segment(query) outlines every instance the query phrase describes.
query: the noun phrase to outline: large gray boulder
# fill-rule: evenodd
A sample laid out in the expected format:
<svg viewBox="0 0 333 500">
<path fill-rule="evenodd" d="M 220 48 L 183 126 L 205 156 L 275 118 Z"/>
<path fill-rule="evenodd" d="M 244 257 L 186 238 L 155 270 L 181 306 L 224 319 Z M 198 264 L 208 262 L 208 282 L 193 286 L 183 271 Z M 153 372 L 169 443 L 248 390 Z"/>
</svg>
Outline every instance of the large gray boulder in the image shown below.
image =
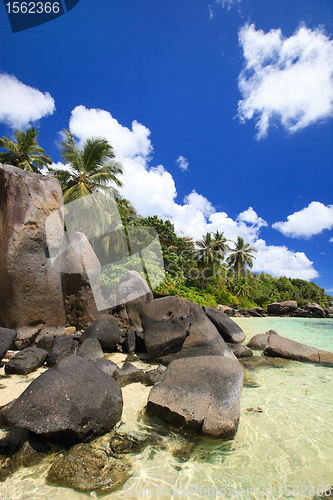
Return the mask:
<svg viewBox="0 0 333 500">
<path fill-rule="evenodd" d="M 316 348 L 300 343 L 278 335 L 271 335 L 269 338 L 268 344 L 264 350 L 264 355 L 285 358 L 294 360 L 327 364 L 333 366 L 333 353 L 327 351 L 319 350 Z"/>
<path fill-rule="evenodd" d="M 117 294 L 117 304 L 125 304 L 129 321 L 131 326 L 137 333 L 141 334 L 142 328 L 140 314 L 145 304 L 154 298 L 146 280 L 143 279 L 140 274 L 133 270 L 131 270 L 126 272 L 124 276 L 120 279 Z"/>
<path fill-rule="evenodd" d="M 111 315 L 106 316 L 98 319 L 88 326 L 82 335 L 81 340 L 83 341 L 89 338 L 96 338 L 99 342 L 103 350 L 113 350 L 116 345 L 120 342 L 122 335 L 115 317 Z"/>
<path fill-rule="evenodd" d="M 64 300 L 67 322 L 80 330 L 98 318 L 109 313 L 104 308 L 104 300 L 101 293 L 100 286 L 101 265 L 85 234 L 78 232 L 74 232 L 71 236 L 65 258 L 63 280 L 64 296 Z"/>
<path fill-rule="evenodd" d="M 20 351 L 13 356 L 8 362 L 5 367 L 5 374 L 16 374 L 25 375 L 34 371 L 43 365 L 45 359 L 47 355 L 47 351 L 36 347 L 29 347 Z"/>
<path fill-rule="evenodd" d="M 121 418 L 123 405 L 121 389 L 118 383 L 92 363 L 79 356 L 70 356 L 60 360 L 55 366 L 36 378 L 16 400 L 6 413 L 6 419 L 10 425 L 26 429 L 38 434 L 62 441 L 79 440 L 87 440 L 99 434 L 109 431 Z"/>
<path fill-rule="evenodd" d="M 320 317 L 326 317 L 326 313 L 324 308 L 318 304 L 316 303 L 308 303 L 306 307 L 306 309 L 312 313 L 314 315 Z"/>
<path fill-rule="evenodd" d="M 263 334 L 258 334 L 252 337 L 246 345 L 249 348 L 259 350 L 264 350 L 267 345 L 268 345 L 269 339 L 271 335 L 278 335 L 278 333 L 274 330 L 269 330 L 269 331 Z"/>
<path fill-rule="evenodd" d="M 203 306 L 202 308 L 211 322 L 212 322 L 217 329 L 221 335 L 225 342 L 234 343 L 238 344 L 245 340 L 246 336 L 242 329 L 230 318 L 220 310 L 210 307 Z"/>
<path fill-rule="evenodd" d="M 11 345 L 16 337 L 17 333 L 16 331 L 11 329 L 3 328 L 0 327 L 0 362 L 6 354 Z"/>
<path fill-rule="evenodd" d="M 238 361 L 222 356 L 204 356 L 199 357 L 180 359 L 171 362 L 162 376 L 160 381 L 153 386 L 148 397 L 147 412 L 157 415 L 179 427 L 187 428 L 202 432 L 206 435 L 218 438 L 229 439 L 235 435 L 238 427 L 240 411 L 240 400 L 243 382 L 243 370 Z"/>
<path fill-rule="evenodd" d="M 267 308 L 267 312 L 268 314 L 277 315 L 281 315 L 289 313 L 295 311 L 297 308 L 297 302 L 293 300 L 288 300 L 290 301 L 277 302 L 269 304 L 268 304 Z"/>
<path fill-rule="evenodd" d="M 0 165 L 0 322 L 2 326 L 14 329 L 18 327 L 42 324 L 52 326 L 65 325 L 65 317 L 60 272 L 52 264 L 49 253 L 45 227 L 45 223 L 48 216 L 61 208 L 63 201 L 62 192 L 59 182 L 51 177 L 28 172 L 12 166 L 6 166 Z M 58 225 L 51 226 L 48 237 L 54 242 L 55 247 L 61 245 L 63 230 L 62 222 L 59 214 Z"/>
<path fill-rule="evenodd" d="M 203 311 L 201 307 L 190 301 L 176 297 L 165 297 L 148 302 L 143 309 L 141 314 L 144 331 L 144 338 L 146 347 L 151 359 L 166 365 L 175 359 L 196 356 L 227 356 L 234 359 L 234 356 L 215 327 Z"/>
</svg>

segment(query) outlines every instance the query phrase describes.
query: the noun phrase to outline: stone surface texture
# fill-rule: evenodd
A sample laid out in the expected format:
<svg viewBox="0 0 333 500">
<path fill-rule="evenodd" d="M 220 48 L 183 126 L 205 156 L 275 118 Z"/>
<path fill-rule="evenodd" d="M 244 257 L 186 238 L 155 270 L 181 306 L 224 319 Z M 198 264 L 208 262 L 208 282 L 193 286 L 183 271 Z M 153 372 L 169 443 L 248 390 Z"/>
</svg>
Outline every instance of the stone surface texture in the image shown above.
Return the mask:
<svg viewBox="0 0 333 500">
<path fill-rule="evenodd" d="M 33 326 L 38 324 L 52 326 L 65 325 L 65 317 L 60 272 L 52 265 L 46 236 L 45 223 L 47 217 L 55 211 L 59 211 L 63 203 L 62 191 L 59 182 L 52 177 L 28 172 L 12 166 L 6 166 L 0 165 L 0 325 L 14 329 L 21 326 Z M 59 215 L 59 224 L 54 226 L 50 237 L 55 245 L 61 245 L 62 229 L 61 220 Z"/>
<path fill-rule="evenodd" d="M 240 411 L 240 399 L 243 381 L 243 370 L 238 361 L 222 356 L 205 356 L 192 358 L 178 359 L 171 362 L 162 376 L 161 381 L 154 385 L 150 392 L 146 409 L 150 413 L 155 414 L 177 426 L 203 432 L 204 434 L 217 438 L 229 439 L 235 435 L 238 427 Z"/>
</svg>

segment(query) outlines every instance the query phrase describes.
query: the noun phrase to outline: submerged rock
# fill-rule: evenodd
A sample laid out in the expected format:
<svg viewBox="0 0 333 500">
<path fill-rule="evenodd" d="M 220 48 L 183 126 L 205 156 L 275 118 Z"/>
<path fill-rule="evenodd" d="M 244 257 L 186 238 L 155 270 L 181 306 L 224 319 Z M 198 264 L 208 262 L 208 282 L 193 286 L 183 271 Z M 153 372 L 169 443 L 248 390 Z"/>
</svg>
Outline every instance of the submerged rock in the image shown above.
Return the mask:
<svg viewBox="0 0 333 500">
<path fill-rule="evenodd" d="M 172 361 L 164 373 L 160 382 L 153 386 L 148 397 L 147 412 L 157 415 L 177 426 L 201 431 L 206 435 L 225 439 L 232 438 L 237 432 L 240 410 L 240 401 L 243 379 L 243 369 L 237 360 L 221 356 L 203 356 L 192 358 L 185 358 Z"/>
<path fill-rule="evenodd" d="M 98 491 L 102 493 L 110 492 L 125 482 L 130 476 L 131 465 L 127 460 L 111 457 L 105 449 L 101 448 L 97 448 L 88 444 L 79 444 L 72 447 L 68 452 L 57 458 L 48 471 L 47 480 L 52 484 L 82 491 Z"/>
<path fill-rule="evenodd" d="M 27 429 L 39 434 L 47 436 L 59 441 L 70 440 L 87 440 L 95 436 L 111 430 L 121 417 L 123 404 L 121 388 L 115 380 L 104 373 L 92 363 L 78 356 L 70 356 L 60 360 L 55 366 L 45 372 L 33 381 L 6 412 L 6 419 L 10 425 Z"/>
<path fill-rule="evenodd" d="M 284 337 L 274 335 L 269 337 L 269 341 L 264 351 L 264 355 L 284 358 L 301 361 L 320 363 L 333 366 L 333 353 L 325 351 L 300 343 L 294 341 Z"/>
</svg>

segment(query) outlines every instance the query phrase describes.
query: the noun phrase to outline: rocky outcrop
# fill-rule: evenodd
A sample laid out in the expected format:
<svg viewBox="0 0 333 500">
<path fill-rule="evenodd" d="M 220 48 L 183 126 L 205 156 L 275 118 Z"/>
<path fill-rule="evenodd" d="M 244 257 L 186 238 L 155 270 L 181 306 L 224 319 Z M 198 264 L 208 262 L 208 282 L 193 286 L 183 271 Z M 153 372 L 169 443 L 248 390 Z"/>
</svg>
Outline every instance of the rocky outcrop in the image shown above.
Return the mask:
<svg viewBox="0 0 333 500">
<path fill-rule="evenodd" d="M 34 371 L 43 365 L 45 359 L 47 355 L 47 351 L 36 347 L 29 347 L 22 350 L 15 354 L 8 362 L 5 367 L 5 374 L 16 374 L 25 375 Z"/>
<path fill-rule="evenodd" d="M 211 321 L 208 318 L 200 306 L 190 301 L 182 299 L 179 297 L 165 297 L 149 302 L 143 309 L 141 315 L 146 347 L 151 359 L 166 365 L 175 359 L 197 356 L 226 356 L 234 358 L 234 356 Z"/>
<path fill-rule="evenodd" d="M 45 222 L 48 216 L 62 207 L 62 193 L 59 182 L 51 177 L 28 172 L 12 166 L 0 166 L 0 324 L 5 327 L 15 329 L 21 326 L 47 325 L 52 326 L 65 325 L 65 318 L 60 271 L 53 267 L 50 257 L 45 227 Z M 59 215 L 59 224 L 50 228 L 49 239 L 53 241 L 55 246 L 60 246 L 62 241 L 63 229 L 61 220 Z"/>
<path fill-rule="evenodd" d="M 231 319 L 225 314 L 217 309 L 209 307 L 203 306 L 202 310 L 203 309 L 207 316 L 217 329 L 221 335 L 225 342 L 236 343 L 240 343 L 245 340 L 246 336 L 241 328 Z"/>
<path fill-rule="evenodd" d="M 268 304 L 267 309 L 267 313 L 271 315 L 281 315 L 289 313 L 295 311 L 297 308 L 297 302 L 292 300 L 288 301 L 278 302 Z"/>
<path fill-rule="evenodd" d="M 133 270 L 125 272 L 127 273 L 119 280 L 119 287 L 117 291 L 117 304 L 125 304 L 129 321 L 132 328 L 140 335 L 142 331 L 142 328 L 140 314 L 145 304 L 154 298 L 152 293 L 146 281 L 142 278 L 140 274 Z"/>
<path fill-rule="evenodd" d="M 120 330 L 116 319 L 111 314 L 96 320 L 90 325 L 86 329 L 82 335 L 81 340 L 83 341 L 89 338 L 96 338 L 99 342 L 103 350 L 113 350 L 116 345 L 120 342 L 122 334 Z"/>
<path fill-rule="evenodd" d="M 269 331 L 263 334 L 258 334 L 252 337 L 248 343 L 247 342 L 247 347 L 253 349 L 260 350 L 264 350 L 267 345 L 268 345 L 269 339 L 271 335 L 278 335 L 278 333 L 277 332 L 273 330 L 269 330 Z"/>
<path fill-rule="evenodd" d="M 3 359 L 14 340 L 16 338 L 17 332 L 14 330 L 0 327 L 0 361 Z"/>
<path fill-rule="evenodd" d="M 314 316 L 321 317 L 326 317 L 326 312 L 324 308 L 323 307 L 316 303 L 308 303 L 306 307 L 307 310 L 311 312 Z"/>
<path fill-rule="evenodd" d="M 161 381 L 153 386 L 150 392 L 146 409 L 150 413 L 155 414 L 179 427 L 187 428 L 202 432 L 206 435 L 225 439 L 232 438 L 237 431 L 240 411 L 240 401 L 243 379 L 243 371 L 238 361 L 222 356 L 199 356 L 172 361 L 162 376 Z"/>
<path fill-rule="evenodd" d="M 45 372 L 33 381 L 6 412 L 6 419 L 10 425 L 30 430 L 37 434 L 47 436 L 57 440 L 65 441 L 89 439 L 96 435 L 109 431 L 120 420 L 122 413 L 122 395 L 120 386 L 113 378 L 104 373 L 94 364 L 78 356 L 70 356 L 60 360 L 53 368 Z"/>
<path fill-rule="evenodd" d="M 69 244 L 65 259 L 63 279 L 64 296 L 64 300 L 66 316 L 67 321 L 78 329 L 82 329 L 98 318 L 108 313 L 108 311 L 104 311 L 104 301 L 100 289 L 100 284 L 101 266 L 99 261 L 85 234 L 76 232 L 71 235 Z"/>
<path fill-rule="evenodd" d="M 285 358 L 299 361 L 303 361 L 327 364 L 333 366 L 333 353 L 316 349 L 316 348 L 300 343 L 278 335 L 271 335 L 269 338 L 268 343 L 264 350 L 264 355 Z"/>
</svg>

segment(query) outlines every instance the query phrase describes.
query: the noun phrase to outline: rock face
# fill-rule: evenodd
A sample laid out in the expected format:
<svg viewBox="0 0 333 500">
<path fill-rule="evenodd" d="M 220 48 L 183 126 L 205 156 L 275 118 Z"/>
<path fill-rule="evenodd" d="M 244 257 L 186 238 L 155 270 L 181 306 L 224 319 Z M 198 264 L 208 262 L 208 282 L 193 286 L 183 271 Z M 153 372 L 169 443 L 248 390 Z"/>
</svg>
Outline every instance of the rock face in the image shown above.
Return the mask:
<svg viewBox="0 0 333 500">
<path fill-rule="evenodd" d="M 146 409 L 150 413 L 155 414 L 176 425 L 198 431 L 202 430 L 204 434 L 218 438 L 228 439 L 233 437 L 237 431 L 240 411 L 240 399 L 243 381 L 243 371 L 239 361 L 220 356 L 205 356 L 192 358 L 179 359 L 171 362 L 162 376 L 161 381 L 153 386 L 150 392 Z"/>
<path fill-rule="evenodd" d="M 71 235 L 69 244 L 65 259 L 63 280 L 64 294 L 64 301 L 67 321 L 78 329 L 83 328 L 106 313 L 97 309 L 95 297 L 100 307 L 104 302 L 100 289 L 100 285 L 101 265 L 85 234 L 76 232 Z"/>
<path fill-rule="evenodd" d="M 252 337 L 248 343 L 247 342 L 247 347 L 253 349 L 260 350 L 264 350 L 267 345 L 268 345 L 269 339 L 271 335 L 278 335 L 278 333 L 277 332 L 273 330 L 269 330 L 269 331 L 263 334 L 258 334 Z"/>
<path fill-rule="evenodd" d="M 0 327 L 0 361 L 1 361 L 10 347 L 12 343 L 16 337 L 17 332 L 14 330 L 9 329 Z"/>
<path fill-rule="evenodd" d="M 62 205 L 62 193 L 59 182 L 54 178 L 33 173 L 11 166 L 0 166 L 0 324 L 5 327 L 15 329 L 21 326 L 30 326 L 41 324 L 52 326 L 65 325 L 65 317 L 60 272 L 52 266 L 46 237 L 45 222 L 47 218 L 51 213 L 60 209 Z M 63 228 L 59 216 L 59 225 L 52 228 L 50 236 L 55 245 L 60 247 Z"/>
<path fill-rule="evenodd" d="M 323 307 L 315 303 L 309 303 L 306 308 L 314 315 L 320 317 L 326 317 L 326 313 Z"/>
<path fill-rule="evenodd" d="M 47 351 L 36 347 L 29 347 L 22 350 L 13 356 L 10 361 L 6 364 L 5 369 L 5 374 L 18 374 L 25 375 L 37 369 L 42 366 L 47 355 Z"/>
<path fill-rule="evenodd" d="M 64 441 L 88 439 L 96 435 L 109 431 L 121 418 L 123 405 L 121 389 L 118 383 L 99 369 L 92 363 L 78 356 L 69 356 L 61 360 L 53 367 L 35 379 L 14 403 L 6 413 L 8 423 L 54 439 Z"/>
<path fill-rule="evenodd" d="M 141 314 L 144 331 L 144 338 L 147 350 L 151 358 L 163 364 L 167 364 L 175 359 L 196 356 L 228 356 L 234 359 L 234 356 L 224 341 L 215 327 L 200 307 L 192 302 L 178 297 L 165 297 L 160 299 L 156 299 L 148 303 L 143 309 Z"/>
<path fill-rule="evenodd" d="M 142 278 L 140 274 L 135 271 L 127 271 L 124 276 L 120 279 L 117 294 L 117 304 L 125 304 L 129 321 L 133 329 L 140 334 L 142 332 L 142 328 L 140 314 L 145 304 L 154 298 L 152 293 L 146 281 Z"/>
<path fill-rule="evenodd" d="M 270 314 L 276 315 L 280 315 L 295 311 L 297 308 L 297 302 L 293 300 L 288 301 L 279 302 L 268 304 L 267 309 L 267 313 Z"/>
<path fill-rule="evenodd" d="M 81 337 L 82 341 L 86 340 L 88 338 L 97 338 L 102 348 L 106 350 L 112 350 L 121 339 L 121 332 L 118 325 L 117 321 L 114 316 L 109 315 L 98 319 L 88 326 L 84 332 Z"/>
<path fill-rule="evenodd" d="M 221 335 L 225 342 L 236 343 L 240 343 L 244 341 L 246 337 L 243 331 L 234 321 L 221 311 L 217 309 L 209 307 L 203 306 L 202 310 L 203 309 L 207 316 L 217 329 Z"/>
</svg>

